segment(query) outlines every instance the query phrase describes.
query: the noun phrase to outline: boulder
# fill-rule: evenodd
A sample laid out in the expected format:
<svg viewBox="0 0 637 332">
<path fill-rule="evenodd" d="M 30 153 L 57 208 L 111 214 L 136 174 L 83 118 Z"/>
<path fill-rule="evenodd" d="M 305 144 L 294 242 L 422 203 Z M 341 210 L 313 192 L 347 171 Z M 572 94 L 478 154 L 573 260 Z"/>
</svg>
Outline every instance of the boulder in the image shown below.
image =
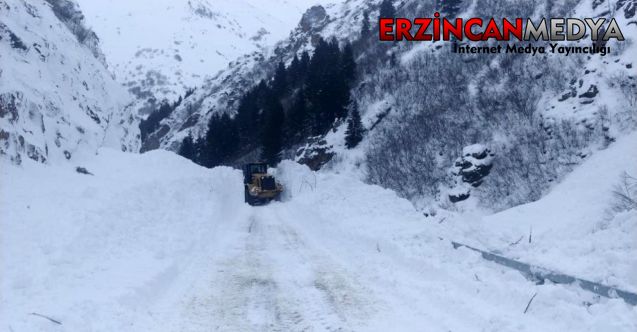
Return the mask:
<svg viewBox="0 0 637 332">
<path fill-rule="evenodd" d="M 493 157 L 496 155 L 490 151 L 487 147 L 481 144 L 475 144 L 465 147 L 463 150 L 462 156 L 455 161 L 452 173 L 462 179 L 462 182 L 467 183 L 474 187 L 478 187 L 489 173 L 493 165 Z"/>
</svg>

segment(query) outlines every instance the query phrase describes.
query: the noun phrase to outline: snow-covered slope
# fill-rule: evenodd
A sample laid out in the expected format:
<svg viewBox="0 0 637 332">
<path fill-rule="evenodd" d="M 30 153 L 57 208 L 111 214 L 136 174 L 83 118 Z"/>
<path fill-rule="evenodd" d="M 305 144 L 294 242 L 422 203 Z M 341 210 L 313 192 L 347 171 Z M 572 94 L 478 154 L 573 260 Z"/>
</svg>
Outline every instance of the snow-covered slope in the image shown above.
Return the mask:
<svg viewBox="0 0 637 332">
<path fill-rule="evenodd" d="M 227 168 L 204 169 L 165 150 L 138 155 L 102 149 L 97 156 L 77 161 L 94 175 L 78 174 L 66 165 L 45 167 L 28 162 L 22 167 L 2 167 L 0 193 L 0 271 L 0 329 L 10 331 L 212 331 L 310 330 L 399 331 L 635 331 L 637 310 L 620 299 L 599 298 L 574 286 L 534 284 L 518 273 L 487 262 L 469 250 L 454 250 L 449 241 L 438 238 L 434 227 L 410 203 L 388 190 L 366 184 L 347 175 L 311 172 L 307 167 L 285 161 L 275 172 L 287 187 L 284 202 L 253 208 L 243 203 L 241 172 Z M 534 301 L 524 310 L 535 292 Z"/>
<path fill-rule="evenodd" d="M 161 148 L 171 150 L 177 150 L 182 141 L 189 133 L 196 137 L 200 137 L 205 134 L 208 121 L 212 115 L 222 112 L 235 113 L 239 98 L 251 87 L 255 85 L 262 79 L 270 78 L 278 61 L 289 62 L 297 51 L 314 49 L 312 43 L 320 34 L 327 38 L 334 35 L 334 26 L 341 26 L 342 37 L 347 38 L 355 33 L 358 20 L 362 17 L 362 12 L 365 8 L 374 7 L 379 1 L 346 0 L 333 4 L 321 6 L 314 6 L 305 11 L 299 20 L 294 21 L 296 27 L 290 33 L 288 37 L 280 41 L 270 48 L 262 49 L 257 49 L 253 52 L 245 54 L 232 61 L 215 75 L 206 79 L 201 86 L 166 118 L 155 132 L 150 135 L 148 140 L 143 143 L 142 150 L 147 150 Z M 349 31 L 341 25 L 347 25 Z"/>
<path fill-rule="evenodd" d="M 327 2 L 327 0 L 164 0 L 131 1 L 125 0 L 108 1 L 78 0 L 87 17 L 88 25 L 94 29 L 103 42 L 103 48 L 107 59 L 118 80 L 143 101 L 168 99 L 174 101 L 188 89 L 200 86 L 207 76 L 213 75 L 239 56 L 260 50 L 284 38 L 297 23 L 305 9 L 315 3 Z"/>
<path fill-rule="evenodd" d="M 633 177 L 637 175 L 637 133 L 632 133 L 618 141 L 605 150 L 598 152 L 567 176 L 544 197 L 538 201 L 508 209 L 500 213 L 473 220 L 465 216 L 449 223 L 450 227 L 461 233 L 453 236 L 478 247 L 498 252 L 515 259 L 604 284 L 616 286 L 634 293 L 637 289 L 637 210 L 613 211 L 613 204 L 619 199 L 613 192 L 623 185 L 621 176 L 624 172 Z M 634 183 L 628 182 L 629 189 L 635 191 Z"/>
<path fill-rule="evenodd" d="M 82 25 L 81 14 L 72 2 L 64 0 L 58 1 L 35 0 L 31 1 L 3 0 L 0 5 L 0 154 L 19 164 L 25 157 L 43 162 L 69 159 L 83 153 L 94 153 L 99 146 L 107 145 L 124 150 L 138 150 L 138 126 L 125 108 L 132 98 L 111 76 L 103 62 L 94 34 Z"/>
</svg>

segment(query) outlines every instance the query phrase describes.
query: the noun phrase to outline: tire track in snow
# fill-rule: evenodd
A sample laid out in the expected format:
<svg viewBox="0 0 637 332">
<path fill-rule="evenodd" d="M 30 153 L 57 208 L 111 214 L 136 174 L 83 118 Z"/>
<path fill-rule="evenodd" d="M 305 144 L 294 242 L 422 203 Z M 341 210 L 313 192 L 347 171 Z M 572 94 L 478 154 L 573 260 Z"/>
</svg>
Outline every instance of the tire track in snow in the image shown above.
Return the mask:
<svg viewBox="0 0 637 332">
<path fill-rule="evenodd" d="M 372 304 L 379 301 L 369 299 L 370 290 L 359 283 L 358 276 L 331 260 L 328 254 L 321 249 L 312 246 L 302 239 L 290 224 L 296 220 L 287 220 L 278 213 L 281 206 L 273 206 L 273 214 L 275 219 L 281 221 L 278 229 L 284 239 L 284 245 L 294 251 L 302 262 L 311 262 L 314 275 L 313 288 L 321 293 L 321 297 L 326 301 L 332 311 L 345 326 L 359 326 L 376 311 Z"/>
<path fill-rule="evenodd" d="M 187 326 L 193 326 L 193 319 L 202 330 L 228 331 L 245 330 L 272 331 L 350 331 L 364 323 L 369 314 L 371 301 L 365 300 L 364 294 L 368 293 L 344 268 L 333 263 L 319 250 L 308 246 L 293 229 L 279 218 L 275 205 L 253 209 L 254 214 L 238 227 L 244 232 L 222 258 L 212 262 L 216 267 L 208 285 L 210 291 L 205 294 L 197 294 L 187 303 L 188 320 Z"/>
</svg>

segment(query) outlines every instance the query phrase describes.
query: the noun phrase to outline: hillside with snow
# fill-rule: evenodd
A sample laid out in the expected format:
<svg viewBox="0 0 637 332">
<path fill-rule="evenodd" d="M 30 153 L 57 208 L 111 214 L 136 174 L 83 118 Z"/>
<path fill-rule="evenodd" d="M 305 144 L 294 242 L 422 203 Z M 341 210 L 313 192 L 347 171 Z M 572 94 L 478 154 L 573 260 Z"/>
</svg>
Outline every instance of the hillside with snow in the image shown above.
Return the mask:
<svg viewBox="0 0 637 332">
<path fill-rule="evenodd" d="M 134 98 L 114 80 L 108 70 L 94 33 L 83 25 L 81 14 L 72 1 L 34 1 L 2 0 L 0 5 L 0 156 L 18 163 L 27 158 L 44 162 L 52 162 L 71 159 L 81 154 L 92 154 L 102 145 L 128 151 L 137 151 L 139 147 L 139 131 L 136 118 L 125 108 Z"/>
<path fill-rule="evenodd" d="M 287 36 L 300 19 L 303 12 L 309 7 L 318 3 L 327 4 L 328 0 L 275 0 L 265 1 L 243 0 L 214 0 L 108 1 L 78 0 L 89 27 L 95 30 L 100 39 L 107 60 L 118 81 L 137 97 L 143 115 L 152 110 L 164 99 L 174 101 L 185 93 L 187 89 L 199 87 L 207 77 L 214 75 L 240 56 L 261 51 Z"/>
<path fill-rule="evenodd" d="M 379 1 L 350 0 L 331 7 L 315 7 L 307 11 L 290 36 L 268 51 L 244 56 L 231 63 L 228 68 L 206 82 L 174 109 L 162 115 L 153 131 L 142 140 L 142 151 L 162 148 L 177 152 L 188 135 L 195 140 L 205 138 L 212 118 L 225 113 L 234 116 L 238 112 L 247 87 L 256 87 L 262 79 L 272 85 L 280 60 L 289 68 L 294 57 L 307 50 L 311 55 L 320 37 L 329 40 L 334 37 L 340 45 L 351 43 L 356 60 L 357 78 L 350 91 L 351 99 L 358 105 L 366 131 L 366 137 L 358 148 L 349 151 L 345 146 L 346 119 L 335 119 L 330 130 L 304 136 L 303 142 L 281 146 L 281 156 L 338 170 L 354 165 L 368 181 L 395 190 L 424 209 L 449 209 L 470 210 L 475 207 L 495 211 L 536 200 L 543 196 L 554 182 L 559 180 L 587 158 L 637 127 L 635 60 L 637 48 L 633 37 L 637 31 L 633 1 L 604 2 L 588 0 L 555 3 L 543 0 L 531 7 L 526 0 L 509 1 L 503 7 L 486 0 L 474 2 L 460 1 L 457 14 L 463 17 L 588 17 L 617 19 L 627 41 L 608 41 L 612 52 L 606 56 L 579 54 L 567 56 L 551 53 L 535 56 L 499 54 L 490 56 L 451 54 L 452 43 L 379 43 L 375 32 L 362 37 L 360 30 L 365 12 L 372 23 L 379 14 Z M 397 16 L 424 17 L 439 9 L 436 1 L 408 1 L 396 2 Z M 290 101 L 297 97 L 299 89 L 296 85 L 281 101 L 287 121 L 293 118 Z M 227 164 L 239 163 L 248 156 L 259 155 L 259 147 L 249 151 L 239 149 Z M 473 157 L 462 152 L 477 145 L 485 148 Z M 493 161 L 487 165 L 473 165 L 483 153 Z M 591 40 L 583 39 L 569 45 L 586 46 Z M 265 122 L 263 108 L 253 110 L 262 117 L 258 121 Z"/>
</svg>

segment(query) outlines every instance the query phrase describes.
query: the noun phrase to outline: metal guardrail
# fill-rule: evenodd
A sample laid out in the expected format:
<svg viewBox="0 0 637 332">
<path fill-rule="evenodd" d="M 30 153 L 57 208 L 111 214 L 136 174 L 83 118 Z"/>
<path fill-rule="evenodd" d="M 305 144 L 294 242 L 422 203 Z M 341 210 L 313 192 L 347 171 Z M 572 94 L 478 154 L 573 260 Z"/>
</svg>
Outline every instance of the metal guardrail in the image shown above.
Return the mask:
<svg viewBox="0 0 637 332">
<path fill-rule="evenodd" d="M 552 271 L 536 266 L 514 260 L 509 258 L 485 251 L 460 243 L 452 241 L 452 244 L 455 250 L 460 247 L 464 247 L 477 252 L 481 254 L 484 259 L 519 271 L 528 279 L 540 283 L 548 280 L 556 284 L 576 284 L 583 289 L 608 298 L 620 298 L 630 305 L 637 306 L 637 294 L 583 279 Z"/>
</svg>

